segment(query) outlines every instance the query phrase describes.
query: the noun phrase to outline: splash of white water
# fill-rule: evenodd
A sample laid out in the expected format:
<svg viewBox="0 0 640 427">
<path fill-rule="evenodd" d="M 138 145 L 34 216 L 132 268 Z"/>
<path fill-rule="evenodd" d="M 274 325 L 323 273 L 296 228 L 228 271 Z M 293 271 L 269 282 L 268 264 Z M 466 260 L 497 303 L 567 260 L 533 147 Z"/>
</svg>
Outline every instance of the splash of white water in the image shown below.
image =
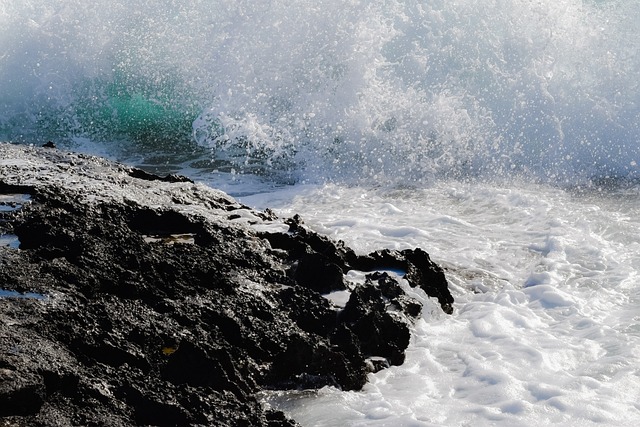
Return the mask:
<svg viewBox="0 0 640 427">
<path fill-rule="evenodd" d="M 303 179 L 360 180 L 411 182 L 442 176 L 487 176 L 520 174 L 572 183 L 583 177 L 638 176 L 640 128 L 640 56 L 640 7 L 637 2 L 559 0 L 430 1 L 408 0 L 375 1 L 337 0 L 252 2 L 247 0 L 190 1 L 82 1 L 9 0 L 0 9 L 0 97 L 0 132 L 10 139 L 85 136 L 108 143 L 120 139 L 140 141 L 192 138 L 240 170 L 294 170 Z"/>
</svg>

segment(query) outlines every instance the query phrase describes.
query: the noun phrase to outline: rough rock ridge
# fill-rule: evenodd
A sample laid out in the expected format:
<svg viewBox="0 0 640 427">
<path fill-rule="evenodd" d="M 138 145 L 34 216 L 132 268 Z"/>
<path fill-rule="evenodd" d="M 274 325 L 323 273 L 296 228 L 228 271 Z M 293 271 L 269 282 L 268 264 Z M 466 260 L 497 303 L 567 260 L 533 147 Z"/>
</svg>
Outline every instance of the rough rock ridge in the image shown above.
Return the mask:
<svg viewBox="0 0 640 427">
<path fill-rule="evenodd" d="M 221 192 L 179 176 L 161 177 L 96 157 L 62 152 L 54 149 L 0 144 L 0 425 L 175 425 L 284 426 L 296 424 L 279 411 L 265 410 L 255 396 L 258 391 L 272 389 L 315 388 L 330 385 L 349 390 L 362 388 L 368 372 L 403 362 L 409 339 L 409 322 L 420 313 L 421 305 L 408 296 L 392 276 L 374 271 L 391 268 L 405 271 L 408 283 L 437 298 L 444 311 L 450 314 L 453 301 L 442 270 L 420 249 L 399 252 L 383 250 L 364 256 L 307 229 L 299 217 L 282 220 L 269 211 L 258 213 Z M 344 308 L 335 306 L 323 294 L 345 289 L 352 292 Z M 371 271 L 363 285 L 348 283 L 343 276 L 351 269 Z"/>
</svg>

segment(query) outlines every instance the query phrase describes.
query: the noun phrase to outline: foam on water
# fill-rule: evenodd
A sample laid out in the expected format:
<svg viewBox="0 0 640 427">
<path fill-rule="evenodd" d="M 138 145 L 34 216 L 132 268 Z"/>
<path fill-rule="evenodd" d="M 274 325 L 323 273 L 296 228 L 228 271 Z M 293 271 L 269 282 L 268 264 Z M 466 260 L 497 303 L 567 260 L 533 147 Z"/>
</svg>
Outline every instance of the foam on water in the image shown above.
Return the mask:
<svg viewBox="0 0 640 427">
<path fill-rule="evenodd" d="M 637 189 L 601 195 L 575 193 L 539 186 L 500 187 L 449 181 L 424 190 L 367 190 L 337 186 L 308 187 L 245 198 L 245 202 L 279 207 L 279 214 L 301 213 L 311 228 L 344 240 L 362 254 L 381 246 L 400 249 L 418 246 L 430 251 L 434 259 L 444 265 L 456 299 L 454 315 L 446 316 L 420 291 L 411 291 L 426 304 L 422 319 L 416 324 L 405 364 L 373 374 L 362 392 L 342 392 L 328 387 L 316 393 L 276 393 L 265 398 L 268 403 L 289 413 L 304 425 L 336 426 L 526 425 L 560 423 L 564 425 L 635 425 L 640 419 L 640 405 L 636 402 L 640 391 L 640 318 L 638 314 L 640 255 L 638 239 L 640 206 Z"/>
<path fill-rule="evenodd" d="M 570 183 L 592 176 L 638 176 L 639 153 L 640 7 L 637 2 L 560 0 L 442 1 L 395 0 L 389 1 L 332 0 L 255 2 L 243 0 L 83 1 L 9 0 L 0 5 L 0 136 L 20 140 L 94 141 L 109 144 L 112 155 L 122 149 L 121 140 L 132 146 L 123 156 L 142 150 L 192 153 L 191 158 L 204 156 L 195 143 L 213 150 L 213 157 L 237 170 L 279 174 L 305 180 L 373 180 L 379 182 L 424 182 L 439 176 L 484 176 L 530 174 L 537 178 Z"/>
<path fill-rule="evenodd" d="M 319 391 L 277 393 L 265 399 L 306 425 L 397 426 L 464 425 L 638 425 L 640 421 L 640 318 L 637 307 L 640 302 L 640 196 L 638 188 L 640 153 L 640 2 L 616 0 L 456 0 L 318 0 L 310 1 L 94 0 L 5 0 L 0 6 L 0 139 L 40 143 L 52 139 L 60 145 L 122 159 L 164 172 L 183 172 L 240 196 L 246 204 L 276 208 L 282 216 L 299 213 L 314 230 L 344 240 L 360 254 L 382 248 L 425 248 L 445 269 L 456 299 L 454 315 L 446 316 L 425 295 L 411 291 L 426 304 L 422 319 L 416 323 L 406 363 L 376 373 L 362 392 Z M 297 186 L 273 189 L 282 183 L 298 182 Z"/>
</svg>

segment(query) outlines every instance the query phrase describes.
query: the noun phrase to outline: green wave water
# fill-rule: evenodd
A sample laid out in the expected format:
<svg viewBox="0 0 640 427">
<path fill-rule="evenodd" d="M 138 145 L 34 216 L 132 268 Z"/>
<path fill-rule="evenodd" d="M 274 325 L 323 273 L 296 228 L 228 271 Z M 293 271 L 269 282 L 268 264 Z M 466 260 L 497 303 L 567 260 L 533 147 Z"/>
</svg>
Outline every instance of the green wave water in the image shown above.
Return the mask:
<svg viewBox="0 0 640 427">
<path fill-rule="evenodd" d="M 350 1 L 327 0 L 286 2 L 172 0 L 152 1 L 6 0 L 0 10 L 0 138 L 20 142 L 38 143 L 50 140 L 72 147 L 80 140 L 100 145 L 104 152 L 170 152 L 179 157 L 210 157 L 211 163 L 239 171 L 265 174 L 282 172 L 297 179 L 418 183 L 442 177 L 485 178 L 517 176 L 571 184 L 587 179 L 637 178 L 640 158 L 640 28 L 640 5 L 636 2 L 559 0 L 457 1 L 434 0 Z"/>
</svg>

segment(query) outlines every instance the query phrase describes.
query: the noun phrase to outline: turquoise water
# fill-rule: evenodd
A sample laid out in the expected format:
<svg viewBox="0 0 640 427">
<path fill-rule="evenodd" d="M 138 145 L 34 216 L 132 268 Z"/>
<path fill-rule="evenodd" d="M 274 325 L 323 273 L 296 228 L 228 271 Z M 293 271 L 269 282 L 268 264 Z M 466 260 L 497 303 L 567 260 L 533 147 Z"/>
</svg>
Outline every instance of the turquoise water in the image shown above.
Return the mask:
<svg viewBox="0 0 640 427">
<path fill-rule="evenodd" d="M 335 389 L 265 395 L 265 403 L 283 409 L 307 426 L 572 425 L 638 425 L 640 418 L 639 236 L 640 90 L 640 3 L 635 1 L 523 0 L 423 0 L 209 1 L 6 0 L 0 4 L 0 138 L 23 143 L 56 142 L 59 147 L 108 156 L 161 173 L 183 173 L 231 193 L 253 207 L 273 207 L 283 218 L 300 212 L 310 228 L 351 245 L 359 254 L 382 248 L 422 247 L 445 268 L 456 300 L 453 316 L 444 316 L 425 295 L 415 294 L 425 305 L 423 316 L 415 325 L 405 364 L 371 375 L 363 392 L 346 393 Z"/>
</svg>

